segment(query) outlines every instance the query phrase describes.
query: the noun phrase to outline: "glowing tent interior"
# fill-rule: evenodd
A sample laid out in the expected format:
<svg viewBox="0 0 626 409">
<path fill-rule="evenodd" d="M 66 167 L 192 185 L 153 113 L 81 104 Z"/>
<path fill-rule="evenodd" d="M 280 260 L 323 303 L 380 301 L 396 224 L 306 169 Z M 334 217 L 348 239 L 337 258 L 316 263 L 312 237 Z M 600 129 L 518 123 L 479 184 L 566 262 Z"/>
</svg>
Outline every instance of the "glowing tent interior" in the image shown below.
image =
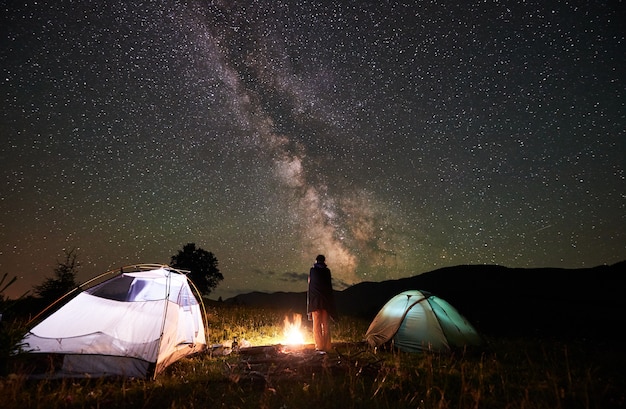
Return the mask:
<svg viewBox="0 0 626 409">
<path fill-rule="evenodd" d="M 56 311 L 33 327 L 22 340 L 27 352 L 33 354 L 52 354 L 61 362 L 59 370 L 55 369 L 54 377 L 85 377 L 116 376 L 154 378 L 168 366 L 182 357 L 196 353 L 206 348 L 206 332 L 203 307 L 192 291 L 192 286 L 184 272 L 162 265 L 142 264 L 103 274 L 114 276 L 81 292 Z"/>
</svg>

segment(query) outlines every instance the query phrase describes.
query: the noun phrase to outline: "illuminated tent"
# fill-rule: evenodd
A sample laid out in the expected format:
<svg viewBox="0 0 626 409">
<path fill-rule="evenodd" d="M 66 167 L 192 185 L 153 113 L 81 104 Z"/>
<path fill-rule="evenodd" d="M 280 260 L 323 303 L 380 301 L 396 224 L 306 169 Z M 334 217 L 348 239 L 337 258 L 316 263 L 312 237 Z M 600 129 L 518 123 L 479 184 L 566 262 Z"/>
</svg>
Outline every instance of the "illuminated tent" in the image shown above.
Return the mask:
<svg viewBox="0 0 626 409">
<path fill-rule="evenodd" d="M 192 292 L 187 276 L 178 270 L 159 265 L 140 265 L 124 268 L 119 271 L 106 273 L 101 276 L 116 274 L 115 276 L 80 293 L 29 331 L 23 340 L 26 352 L 34 354 L 51 354 L 61 362 L 60 369 L 54 375 L 60 377 L 81 377 L 120 376 L 146 378 L 155 377 L 169 365 L 181 358 L 203 350 L 206 346 L 205 328 L 200 304 Z"/>
<path fill-rule="evenodd" d="M 452 346 L 459 347 L 467 345 L 479 345 L 482 341 L 474 327 L 448 302 L 425 291 L 409 290 L 395 296 L 386 303 L 378 313 L 370 325 L 366 334 L 366 340 L 371 347 L 378 347 L 391 341 L 396 348 L 406 352 L 433 351 L 442 352 L 449 351 Z"/>
</svg>

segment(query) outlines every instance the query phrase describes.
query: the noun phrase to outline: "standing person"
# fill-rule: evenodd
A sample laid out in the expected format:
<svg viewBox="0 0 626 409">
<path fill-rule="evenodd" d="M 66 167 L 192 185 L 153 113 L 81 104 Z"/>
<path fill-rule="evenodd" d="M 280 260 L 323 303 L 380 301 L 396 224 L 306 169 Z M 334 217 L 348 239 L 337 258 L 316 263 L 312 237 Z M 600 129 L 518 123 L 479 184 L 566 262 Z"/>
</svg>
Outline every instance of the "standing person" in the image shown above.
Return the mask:
<svg viewBox="0 0 626 409">
<path fill-rule="evenodd" d="M 329 323 L 329 317 L 336 319 L 336 312 L 333 293 L 331 272 L 326 264 L 324 255 L 318 255 L 314 265 L 310 270 L 308 281 L 308 291 L 307 295 L 308 299 L 307 312 L 312 317 L 313 323 L 313 330 L 316 350 L 325 352 L 331 349 L 331 337 Z"/>
</svg>

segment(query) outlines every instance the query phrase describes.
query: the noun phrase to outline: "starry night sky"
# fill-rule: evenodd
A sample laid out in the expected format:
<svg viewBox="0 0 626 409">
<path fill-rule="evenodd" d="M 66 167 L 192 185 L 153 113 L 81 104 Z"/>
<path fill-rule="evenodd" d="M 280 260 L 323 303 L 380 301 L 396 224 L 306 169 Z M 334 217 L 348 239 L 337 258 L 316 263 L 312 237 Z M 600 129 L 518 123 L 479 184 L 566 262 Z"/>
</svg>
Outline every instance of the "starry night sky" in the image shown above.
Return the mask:
<svg viewBox="0 0 626 409">
<path fill-rule="evenodd" d="M 1 26 L 0 273 L 21 278 L 11 289 L 17 295 L 44 281 L 68 249 L 77 249 L 81 282 L 107 270 L 135 263 L 166 263 L 188 241 L 215 254 L 225 278 L 211 298 L 253 291 L 305 291 L 307 272 L 318 252 L 326 255 L 338 290 L 359 282 L 407 277 L 453 264 L 496 264 L 512 267 L 589 267 L 626 260 L 626 56 L 621 1 L 596 2 L 496 1 L 290 1 L 123 1 L 3 1 Z"/>
</svg>

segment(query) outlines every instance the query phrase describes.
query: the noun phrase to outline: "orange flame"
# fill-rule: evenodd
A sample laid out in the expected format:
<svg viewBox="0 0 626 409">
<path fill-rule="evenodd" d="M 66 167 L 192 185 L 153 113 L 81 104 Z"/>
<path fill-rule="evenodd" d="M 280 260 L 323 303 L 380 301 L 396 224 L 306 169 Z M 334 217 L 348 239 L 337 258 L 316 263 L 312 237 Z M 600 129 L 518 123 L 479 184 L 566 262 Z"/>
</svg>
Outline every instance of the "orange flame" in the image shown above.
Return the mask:
<svg viewBox="0 0 626 409">
<path fill-rule="evenodd" d="M 304 337 L 301 331 L 301 324 L 302 318 L 301 314 L 293 314 L 293 322 L 289 320 L 289 316 L 285 316 L 284 323 L 284 332 L 285 344 L 290 345 L 299 345 L 304 344 Z"/>
</svg>

